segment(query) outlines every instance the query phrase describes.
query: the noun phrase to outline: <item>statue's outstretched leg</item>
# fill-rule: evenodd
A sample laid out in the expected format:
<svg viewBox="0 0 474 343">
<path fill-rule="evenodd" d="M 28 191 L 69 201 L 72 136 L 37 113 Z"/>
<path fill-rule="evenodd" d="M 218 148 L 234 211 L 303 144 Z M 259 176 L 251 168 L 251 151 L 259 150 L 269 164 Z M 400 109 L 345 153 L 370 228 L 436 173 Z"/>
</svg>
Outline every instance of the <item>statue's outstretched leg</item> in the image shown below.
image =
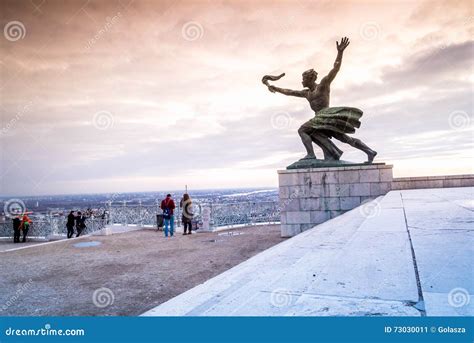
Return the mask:
<svg viewBox="0 0 474 343">
<path fill-rule="evenodd" d="M 321 132 L 317 130 L 313 130 L 311 137 L 314 143 L 318 145 L 322 150 L 324 154 L 324 160 L 339 160 L 343 152 L 330 140 L 328 136 Z"/>
<path fill-rule="evenodd" d="M 312 140 L 310 134 L 313 129 L 304 124 L 298 129 L 298 134 L 299 134 L 307 152 L 307 155 L 302 159 L 311 159 L 316 158 L 312 144 Z"/>
<path fill-rule="evenodd" d="M 363 151 L 367 154 L 368 158 L 367 164 L 368 163 L 372 163 L 374 159 L 377 154 L 378 153 L 370 148 L 359 139 L 351 137 L 346 134 L 338 133 L 334 133 L 333 136 L 335 138 L 342 142 L 346 143 L 358 149 Z"/>
</svg>

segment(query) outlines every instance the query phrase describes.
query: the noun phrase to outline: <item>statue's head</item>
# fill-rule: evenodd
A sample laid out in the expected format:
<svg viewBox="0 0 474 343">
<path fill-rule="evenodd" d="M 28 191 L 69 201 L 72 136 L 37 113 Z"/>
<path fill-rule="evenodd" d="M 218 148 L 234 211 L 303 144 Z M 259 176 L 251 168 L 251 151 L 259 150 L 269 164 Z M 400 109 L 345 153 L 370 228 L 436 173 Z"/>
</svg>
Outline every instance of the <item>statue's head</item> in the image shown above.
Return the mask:
<svg viewBox="0 0 474 343">
<path fill-rule="evenodd" d="M 303 87 L 312 88 L 312 87 L 315 83 L 317 79 L 317 73 L 314 69 L 310 69 L 303 72 L 302 77 L 302 83 Z"/>
</svg>

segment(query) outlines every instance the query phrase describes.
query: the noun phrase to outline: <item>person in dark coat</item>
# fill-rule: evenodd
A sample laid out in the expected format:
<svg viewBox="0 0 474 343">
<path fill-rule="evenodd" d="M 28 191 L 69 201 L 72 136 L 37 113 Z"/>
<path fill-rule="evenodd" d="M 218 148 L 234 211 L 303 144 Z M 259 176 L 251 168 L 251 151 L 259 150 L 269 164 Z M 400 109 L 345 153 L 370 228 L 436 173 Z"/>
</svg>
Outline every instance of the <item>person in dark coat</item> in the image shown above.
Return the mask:
<svg viewBox="0 0 474 343">
<path fill-rule="evenodd" d="M 67 231 L 67 239 L 72 238 L 72 237 L 74 233 L 75 219 L 74 211 L 70 211 L 70 213 L 67 217 L 67 221 L 66 225 Z"/>
<path fill-rule="evenodd" d="M 14 243 L 19 243 L 20 241 L 21 229 L 20 231 L 21 221 L 20 217 L 16 217 L 11 221 L 13 221 L 14 239 Z"/>
<path fill-rule="evenodd" d="M 192 234 L 191 230 L 192 230 L 193 208 L 192 201 L 188 193 L 184 193 L 182 200 L 180 202 L 180 206 L 182 209 L 182 222 L 184 227 L 184 231 L 183 235 Z"/>
<path fill-rule="evenodd" d="M 80 212 L 78 212 L 78 216 L 75 217 L 76 223 L 76 230 L 77 232 L 76 237 L 79 237 L 83 231 L 86 227 L 85 220 L 86 222 L 87 217 Z"/>
</svg>

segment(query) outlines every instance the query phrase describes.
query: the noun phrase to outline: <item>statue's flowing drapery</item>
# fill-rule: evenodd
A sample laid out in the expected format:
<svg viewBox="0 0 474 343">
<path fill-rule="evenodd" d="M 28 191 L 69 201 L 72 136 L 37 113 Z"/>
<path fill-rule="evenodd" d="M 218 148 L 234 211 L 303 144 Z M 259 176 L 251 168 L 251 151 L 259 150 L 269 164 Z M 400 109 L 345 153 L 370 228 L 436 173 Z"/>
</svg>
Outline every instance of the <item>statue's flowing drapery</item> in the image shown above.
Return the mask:
<svg viewBox="0 0 474 343">
<path fill-rule="evenodd" d="M 360 119 L 364 113 L 360 109 L 349 107 L 328 107 L 317 112 L 314 117 L 307 124 L 316 130 L 324 130 L 326 134 L 330 134 L 332 132 L 345 133 L 347 134 L 354 133 L 356 129 L 361 126 Z"/>
</svg>

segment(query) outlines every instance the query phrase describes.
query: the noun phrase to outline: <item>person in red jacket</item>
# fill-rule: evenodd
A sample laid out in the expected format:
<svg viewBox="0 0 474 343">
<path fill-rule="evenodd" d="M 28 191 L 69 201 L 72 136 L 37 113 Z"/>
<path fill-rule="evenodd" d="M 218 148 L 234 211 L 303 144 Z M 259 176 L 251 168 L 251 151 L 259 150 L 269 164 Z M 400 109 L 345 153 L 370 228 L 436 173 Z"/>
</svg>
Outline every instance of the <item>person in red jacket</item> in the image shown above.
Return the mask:
<svg viewBox="0 0 474 343">
<path fill-rule="evenodd" d="M 172 237 L 174 233 L 174 213 L 175 205 L 174 201 L 171 196 L 171 194 L 167 194 L 166 198 L 161 202 L 161 209 L 163 210 L 164 228 L 165 237 L 168 237 L 168 231 L 171 237 Z"/>
<path fill-rule="evenodd" d="M 20 227 L 23 233 L 23 235 L 22 242 L 26 242 L 26 238 L 28 234 L 29 228 L 32 221 L 28 216 L 26 212 L 23 215 L 21 222 Z"/>
</svg>

